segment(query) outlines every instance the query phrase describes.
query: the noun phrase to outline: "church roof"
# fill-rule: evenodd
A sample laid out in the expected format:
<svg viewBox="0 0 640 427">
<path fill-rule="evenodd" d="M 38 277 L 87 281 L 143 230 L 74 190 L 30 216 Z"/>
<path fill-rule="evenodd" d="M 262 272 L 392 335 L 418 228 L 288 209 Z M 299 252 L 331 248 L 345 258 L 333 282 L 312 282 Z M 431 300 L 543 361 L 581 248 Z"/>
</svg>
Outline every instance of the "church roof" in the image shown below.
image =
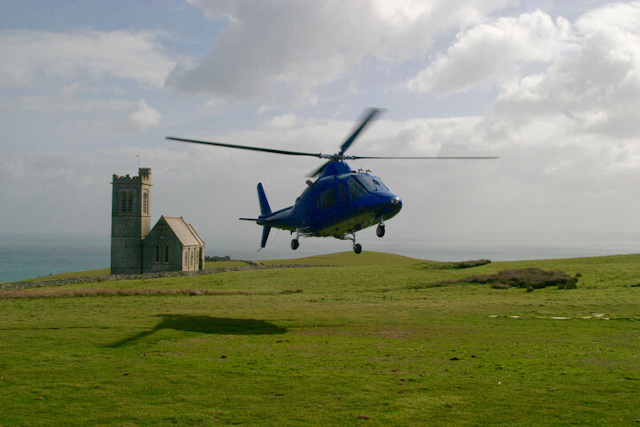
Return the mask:
<svg viewBox="0 0 640 427">
<path fill-rule="evenodd" d="M 171 229 L 178 239 L 179 239 L 183 246 L 200 246 L 205 244 L 195 231 L 193 227 L 185 222 L 182 217 L 179 218 L 162 216 L 162 218 Z"/>
<path fill-rule="evenodd" d="M 191 224 L 187 224 L 187 225 L 193 234 L 196 239 L 200 242 L 200 244 L 204 245 L 205 244 L 204 242 L 197 233 Z"/>
</svg>

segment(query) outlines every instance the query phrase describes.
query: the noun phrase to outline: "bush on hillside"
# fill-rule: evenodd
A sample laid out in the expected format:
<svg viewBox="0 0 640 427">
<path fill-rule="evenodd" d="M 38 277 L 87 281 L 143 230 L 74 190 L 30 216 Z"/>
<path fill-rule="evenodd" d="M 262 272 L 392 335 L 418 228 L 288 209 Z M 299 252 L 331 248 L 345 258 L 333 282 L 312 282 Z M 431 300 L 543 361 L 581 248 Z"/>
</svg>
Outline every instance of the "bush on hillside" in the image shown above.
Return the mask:
<svg viewBox="0 0 640 427">
<path fill-rule="evenodd" d="M 463 269 L 476 267 L 485 265 L 491 263 L 491 261 L 487 259 L 482 259 L 478 260 L 466 261 L 454 263 L 454 268 L 457 269 Z"/>
<path fill-rule="evenodd" d="M 421 264 L 420 268 L 427 270 L 450 270 L 463 269 L 477 267 L 492 263 L 491 260 L 485 259 L 481 259 L 479 260 L 475 260 L 455 262 L 437 262 L 431 261 Z"/>
<path fill-rule="evenodd" d="M 525 288 L 529 291 L 536 289 L 544 288 L 548 286 L 556 286 L 560 289 L 575 289 L 579 275 L 573 277 L 568 275 L 562 271 L 546 271 L 536 268 L 523 268 L 525 269 L 504 270 L 492 275 L 479 275 L 471 276 L 462 280 L 468 283 L 491 284 L 492 288 L 503 289 L 514 287 Z"/>
</svg>

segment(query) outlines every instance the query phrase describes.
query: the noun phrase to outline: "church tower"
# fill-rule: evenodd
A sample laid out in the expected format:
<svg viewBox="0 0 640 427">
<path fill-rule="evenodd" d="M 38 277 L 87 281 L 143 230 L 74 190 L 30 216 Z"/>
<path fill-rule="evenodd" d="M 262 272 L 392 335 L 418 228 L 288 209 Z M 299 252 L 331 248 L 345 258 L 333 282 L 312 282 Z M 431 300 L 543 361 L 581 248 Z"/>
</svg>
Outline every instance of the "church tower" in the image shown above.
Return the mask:
<svg viewBox="0 0 640 427">
<path fill-rule="evenodd" d="M 123 177 L 114 174 L 112 184 L 112 211 L 111 246 L 111 274 L 133 274 L 142 273 L 143 259 L 143 240 L 150 231 L 150 204 L 151 168 L 139 168 L 138 176 L 131 177 L 127 175 Z"/>
</svg>

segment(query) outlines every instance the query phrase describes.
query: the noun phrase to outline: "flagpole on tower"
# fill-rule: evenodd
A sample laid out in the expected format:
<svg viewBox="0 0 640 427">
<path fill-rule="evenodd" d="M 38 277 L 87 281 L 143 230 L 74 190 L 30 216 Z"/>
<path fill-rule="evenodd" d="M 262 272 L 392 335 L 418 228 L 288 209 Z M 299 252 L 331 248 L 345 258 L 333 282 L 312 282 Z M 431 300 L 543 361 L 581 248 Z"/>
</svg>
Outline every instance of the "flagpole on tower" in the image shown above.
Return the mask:
<svg viewBox="0 0 640 427">
<path fill-rule="evenodd" d="M 136 155 L 138 166 L 138 170 L 140 167 L 140 155 L 139 151 Z"/>
</svg>

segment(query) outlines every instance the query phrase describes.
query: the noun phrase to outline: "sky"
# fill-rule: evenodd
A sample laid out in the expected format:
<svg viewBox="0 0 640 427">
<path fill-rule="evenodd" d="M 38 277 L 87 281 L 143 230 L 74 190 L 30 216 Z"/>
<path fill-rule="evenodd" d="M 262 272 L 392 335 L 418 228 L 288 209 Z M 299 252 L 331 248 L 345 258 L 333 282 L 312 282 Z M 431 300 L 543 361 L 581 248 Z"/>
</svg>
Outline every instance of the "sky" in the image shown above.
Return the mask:
<svg viewBox="0 0 640 427">
<path fill-rule="evenodd" d="M 377 239 L 373 228 L 357 233 L 366 250 L 411 247 L 439 239 L 564 239 L 568 236 L 590 236 L 604 243 L 613 236 L 639 234 L 640 112 L 640 2 L 525 0 L 262 0 L 18 1 L 0 1 L 0 234 L 81 234 L 110 236 L 111 175 L 136 175 L 139 166 L 152 168 L 152 224 L 162 215 L 181 216 L 195 227 L 207 244 L 207 253 L 220 255 L 258 249 L 261 229 L 237 218 L 258 215 L 256 184 L 262 182 L 273 209 L 288 207 L 305 188 L 306 175 L 322 161 L 194 145 L 164 140 L 171 136 L 300 151 L 334 153 L 369 107 L 385 108 L 386 112 L 361 135 L 348 153 L 363 156 L 500 156 L 498 160 L 441 161 L 359 160 L 350 166 L 373 170 L 403 201 L 403 212 L 387 223 L 387 236 Z M 297 255 L 348 250 L 348 243 L 332 239 L 304 239 Z M 269 258 L 288 250 L 290 235 L 273 232 L 263 256 Z"/>
</svg>

